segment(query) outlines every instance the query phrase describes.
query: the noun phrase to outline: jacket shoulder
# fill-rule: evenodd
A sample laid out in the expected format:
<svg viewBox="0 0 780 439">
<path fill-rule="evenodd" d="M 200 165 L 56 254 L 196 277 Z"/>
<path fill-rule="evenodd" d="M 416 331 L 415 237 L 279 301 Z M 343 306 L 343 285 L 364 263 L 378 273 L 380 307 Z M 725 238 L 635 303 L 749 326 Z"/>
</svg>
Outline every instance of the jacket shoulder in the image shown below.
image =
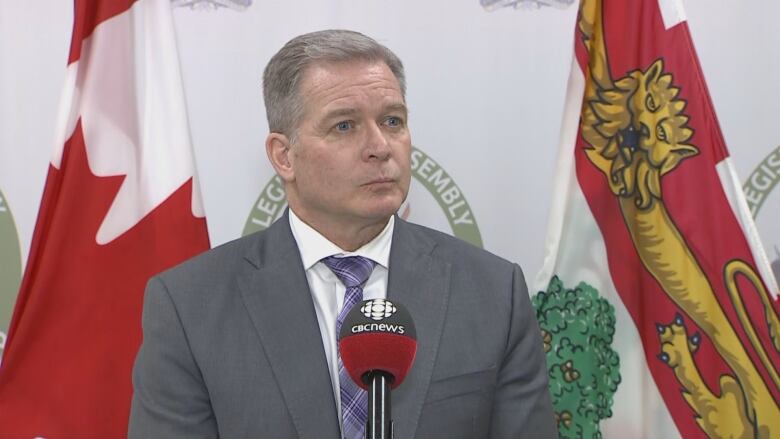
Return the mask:
<svg viewBox="0 0 780 439">
<path fill-rule="evenodd" d="M 206 251 L 152 277 L 149 282 L 156 280 L 161 282 L 172 296 L 184 295 L 188 296 L 219 295 L 219 291 L 228 291 L 235 290 L 235 281 L 258 266 L 258 256 L 268 244 L 268 229 L 233 240 Z"/>
<path fill-rule="evenodd" d="M 505 269 L 511 269 L 515 264 L 501 257 L 461 239 L 434 229 L 417 224 L 409 223 L 404 223 L 404 227 L 408 229 L 408 233 L 415 239 L 422 240 L 429 240 L 433 247 L 434 254 L 449 262 L 453 262 L 455 266 L 475 262 L 490 264 Z"/>
</svg>

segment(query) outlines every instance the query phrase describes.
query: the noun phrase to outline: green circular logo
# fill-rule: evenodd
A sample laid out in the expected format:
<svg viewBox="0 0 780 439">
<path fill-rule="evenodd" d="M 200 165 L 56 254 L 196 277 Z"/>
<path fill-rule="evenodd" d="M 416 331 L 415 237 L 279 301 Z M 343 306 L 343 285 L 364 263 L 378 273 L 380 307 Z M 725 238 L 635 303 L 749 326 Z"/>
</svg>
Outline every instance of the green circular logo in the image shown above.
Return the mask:
<svg viewBox="0 0 780 439">
<path fill-rule="evenodd" d="M 0 191 L 0 354 L 2 354 L 7 332 L 21 280 L 22 271 L 20 245 L 14 221 L 2 191 Z"/>
<path fill-rule="evenodd" d="M 743 185 L 743 189 L 747 203 L 750 209 L 753 218 L 756 218 L 759 211 L 764 204 L 770 193 L 777 185 L 780 181 L 780 146 L 779 146 L 763 159 L 754 170 Z M 780 251 L 776 244 L 774 248 L 776 255 L 775 259 L 771 264 L 775 277 L 780 280 Z"/>
<path fill-rule="evenodd" d="M 769 194 L 780 181 L 780 145 L 763 160 L 758 165 L 748 178 L 747 182 L 743 186 L 743 190 L 752 215 L 755 218 L 766 199 Z"/>
<path fill-rule="evenodd" d="M 483 246 L 482 240 L 475 217 L 463 193 L 448 173 L 433 159 L 417 148 L 413 146 L 411 156 L 411 167 L 414 181 L 422 185 L 435 200 L 444 215 L 453 235 L 479 247 Z M 264 187 L 253 207 L 247 220 L 243 232 L 244 236 L 257 231 L 263 230 L 281 216 L 287 204 L 282 181 L 278 176 L 274 176 Z M 401 207 L 400 216 L 406 219 L 410 210 L 408 205 Z"/>
</svg>

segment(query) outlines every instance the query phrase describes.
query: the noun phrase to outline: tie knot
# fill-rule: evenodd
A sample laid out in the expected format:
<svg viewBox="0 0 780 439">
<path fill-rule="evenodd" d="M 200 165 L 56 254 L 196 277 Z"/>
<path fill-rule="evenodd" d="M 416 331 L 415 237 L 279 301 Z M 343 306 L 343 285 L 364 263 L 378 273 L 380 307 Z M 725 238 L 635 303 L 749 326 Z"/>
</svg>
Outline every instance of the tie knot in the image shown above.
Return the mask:
<svg viewBox="0 0 780 439">
<path fill-rule="evenodd" d="M 360 286 L 366 282 L 370 275 L 376 263 L 373 260 L 359 256 L 342 257 L 342 258 L 331 256 L 322 259 L 322 262 L 330 268 L 332 272 L 336 275 L 347 288 L 351 287 Z"/>
</svg>

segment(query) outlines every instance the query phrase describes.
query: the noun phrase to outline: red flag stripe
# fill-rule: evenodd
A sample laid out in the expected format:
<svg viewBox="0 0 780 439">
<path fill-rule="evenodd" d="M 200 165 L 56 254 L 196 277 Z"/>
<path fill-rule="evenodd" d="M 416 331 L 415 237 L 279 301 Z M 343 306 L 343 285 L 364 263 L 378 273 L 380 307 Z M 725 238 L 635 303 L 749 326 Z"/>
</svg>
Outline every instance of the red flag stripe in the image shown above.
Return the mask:
<svg viewBox="0 0 780 439">
<path fill-rule="evenodd" d="M 68 64 L 72 63 L 80 59 L 83 40 L 87 39 L 94 31 L 99 24 L 129 9 L 137 0 L 75 0 L 74 5 L 74 23 L 70 50 L 69 55 Z"/>
</svg>

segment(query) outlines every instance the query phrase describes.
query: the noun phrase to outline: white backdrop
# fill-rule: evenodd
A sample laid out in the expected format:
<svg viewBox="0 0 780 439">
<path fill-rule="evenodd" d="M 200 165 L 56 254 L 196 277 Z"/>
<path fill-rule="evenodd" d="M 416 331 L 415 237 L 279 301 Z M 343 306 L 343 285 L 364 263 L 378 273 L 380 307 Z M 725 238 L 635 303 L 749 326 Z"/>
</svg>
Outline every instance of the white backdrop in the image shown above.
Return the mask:
<svg viewBox="0 0 780 439">
<path fill-rule="evenodd" d="M 212 245 L 239 237 L 262 189 L 273 177 L 262 147 L 267 130 L 259 80 L 265 63 L 282 44 L 297 34 L 325 28 L 348 28 L 364 32 L 390 47 L 406 63 L 412 142 L 451 176 L 470 206 L 486 249 L 521 264 L 530 280 L 541 266 L 552 175 L 571 53 L 576 8 L 484 11 L 477 0 L 380 1 L 376 0 L 256 0 L 245 11 L 176 9 L 175 18 L 195 151 Z M 0 0 L 0 190 L 3 194 L 0 215 L 11 213 L 17 230 L 22 262 L 26 259 L 51 151 L 55 118 L 65 70 L 71 28 L 72 4 L 62 0 L 15 1 Z M 780 3 L 765 1 L 696 0 L 686 2 L 690 27 L 729 148 L 743 182 L 780 144 L 780 32 L 775 31 Z M 770 259 L 780 266 L 780 188 L 768 193 L 756 220 Z M 428 191 L 415 182 L 409 202 L 410 220 L 451 232 L 445 214 Z M 763 187 L 780 178 L 780 154 L 756 180 Z M 0 293 L 0 332 L 5 330 L 12 302 Z M 0 250 L 12 247 L 8 237 L 0 233 Z"/>
</svg>

